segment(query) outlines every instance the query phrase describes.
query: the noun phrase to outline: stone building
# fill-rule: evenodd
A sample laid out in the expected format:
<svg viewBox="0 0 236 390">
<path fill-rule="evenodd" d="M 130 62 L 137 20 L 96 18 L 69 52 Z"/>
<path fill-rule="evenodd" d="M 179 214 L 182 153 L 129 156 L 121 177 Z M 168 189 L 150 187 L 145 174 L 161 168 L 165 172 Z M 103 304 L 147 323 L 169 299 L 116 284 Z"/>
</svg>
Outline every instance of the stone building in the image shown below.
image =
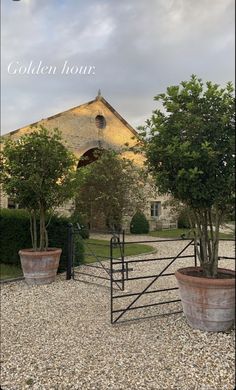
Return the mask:
<svg viewBox="0 0 236 390">
<path fill-rule="evenodd" d="M 127 143 L 132 147 L 135 143 L 135 137 L 137 137 L 137 133 L 127 121 L 103 98 L 99 92 L 97 97 L 93 100 L 89 102 L 41 120 L 37 122 L 8 133 L 4 137 L 10 137 L 15 140 L 26 134 L 32 132 L 35 126 L 42 125 L 49 129 L 57 128 L 61 131 L 63 139 L 68 148 L 73 152 L 77 159 L 79 168 L 83 163 L 83 161 L 93 161 L 93 151 L 100 148 L 107 149 L 120 150 Z M 152 196 L 150 192 L 145 209 L 146 216 L 149 221 L 151 229 L 155 229 L 160 226 L 169 227 L 170 223 L 170 214 L 169 209 L 163 208 L 163 203 L 166 199 L 163 197 Z M 130 152 L 124 152 L 125 157 L 132 159 L 137 165 L 142 165 L 144 160 L 143 158 Z M 1 207 L 6 208 L 15 208 L 13 201 L 2 194 L 1 199 Z M 63 213 L 68 212 L 68 205 L 59 210 Z M 81 157 L 86 157 L 86 159 L 81 160 Z"/>
</svg>

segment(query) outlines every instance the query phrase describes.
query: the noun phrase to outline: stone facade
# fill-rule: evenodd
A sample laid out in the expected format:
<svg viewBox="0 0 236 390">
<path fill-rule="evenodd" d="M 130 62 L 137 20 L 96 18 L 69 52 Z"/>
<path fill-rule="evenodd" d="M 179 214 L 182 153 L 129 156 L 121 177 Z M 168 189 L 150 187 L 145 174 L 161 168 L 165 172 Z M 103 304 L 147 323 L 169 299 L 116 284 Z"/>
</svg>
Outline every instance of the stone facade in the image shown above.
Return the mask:
<svg viewBox="0 0 236 390">
<path fill-rule="evenodd" d="M 74 154 L 78 161 L 87 152 L 92 149 L 100 148 L 118 150 L 122 149 L 127 142 L 131 146 L 135 145 L 136 132 L 128 123 L 99 93 L 95 99 L 89 102 L 73 108 L 53 116 L 43 119 L 38 122 L 8 133 L 4 137 L 10 137 L 15 140 L 28 133 L 32 132 L 36 126 L 42 125 L 49 129 L 57 128 L 61 131 L 64 143 Z M 170 213 L 168 209 L 163 209 L 162 204 L 165 198 L 161 197 L 155 198 L 149 194 L 145 213 L 153 230 L 157 227 L 160 220 L 169 221 L 170 217 Z M 137 165 L 142 165 L 144 160 L 142 156 L 129 152 L 123 152 L 124 156 L 133 160 Z M 158 212 L 159 216 L 151 216 L 151 202 L 161 202 Z M 1 194 L 1 207 L 6 208 L 9 206 L 7 197 Z M 72 202 L 60 209 L 60 212 L 65 213 L 72 208 Z"/>
</svg>

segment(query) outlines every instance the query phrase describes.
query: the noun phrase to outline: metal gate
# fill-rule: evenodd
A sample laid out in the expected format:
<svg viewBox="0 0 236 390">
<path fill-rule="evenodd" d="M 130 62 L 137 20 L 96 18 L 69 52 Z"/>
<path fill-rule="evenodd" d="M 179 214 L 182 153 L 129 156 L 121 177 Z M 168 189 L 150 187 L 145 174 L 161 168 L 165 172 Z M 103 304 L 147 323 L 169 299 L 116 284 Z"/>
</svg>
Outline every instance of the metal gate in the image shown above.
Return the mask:
<svg viewBox="0 0 236 390">
<path fill-rule="evenodd" d="M 108 232 L 111 236 L 110 243 L 106 244 L 96 243 L 95 246 L 106 246 L 109 251 L 108 256 L 100 256 L 94 248 L 93 244 L 84 242 L 86 251 L 85 255 L 93 257 L 94 263 L 90 264 L 82 263 L 82 267 L 75 267 L 75 239 L 76 235 L 81 235 L 81 228 L 78 224 L 74 227 L 71 223 L 68 227 L 68 244 L 67 271 L 66 278 L 83 281 L 79 277 L 84 276 L 88 278 L 87 283 L 91 283 L 93 278 L 108 281 L 108 287 L 110 287 L 110 319 L 112 324 L 153 317 L 174 314 L 183 312 L 179 297 L 177 292 L 178 288 L 174 273 L 176 269 L 188 266 L 197 266 L 196 245 L 193 239 L 184 238 L 172 239 L 161 239 L 125 242 L 125 236 L 124 231 L 120 232 Z M 135 244 L 151 244 L 156 242 L 159 248 L 162 246 L 168 249 L 168 255 L 164 255 L 159 257 L 147 255 L 132 256 L 130 259 L 125 254 L 128 245 Z M 220 256 L 219 259 L 230 259 L 235 260 L 235 256 L 232 257 Z M 175 245 L 178 241 L 180 247 L 178 252 Z M 100 271 L 97 274 L 91 273 L 92 269 Z M 173 254 L 169 255 L 170 246 L 172 246 Z M 221 241 L 234 241 L 234 239 L 227 239 Z"/>
<path fill-rule="evenodd" d="M 110 275 L 111 295 L 110 309 L 111 324 L 138 319 L 149 318 L 160 315 L 174 314 L 182 312 L 181 305 L 177 305 L 180 301 L 178 296 L 168 298 L 172 292 L 178 290 L 175 280 L 172 266 L 180 260 L 185 262 L 186 267 L 186 260 L 192 264 L 187 264 L 197 266 L 196 251 L 193 239 L 178 239 L 139 241 L 134 243 L 143 244 L 157 243 L 161 245 L 169 245 L 178 242 L 182 242 L 182 247 L 176 255 L 163 257 L 130 259 L 125 257 L 125 247 L 135 242 L 118 242 L 122 249 L 123 247 L 121 260 L 114 259 L 113 254 L 114 243 L 112 238 L 110 243 L 111 247 L 110 269 L 111 269 Z M 167 279 L 172 278 L 172 284 L 168 283 L 168 287 L 161 283 L 162 279 Z M 151 310 L 159 307 L 166 308 L 167 306 L 171 307 L 168 311 L 164 310 Z M 135 317 L 129 314 L 139 311 L 139 315 Z M 121 285 L 121 291 L 117 292 L 117 284 Z M 150 273 L 148 268 L 154 268 L 154 273 Z M 162 264 L 167 261 L 167 265 Z M 148 266 L 153 263 L 153 267 Z M 171 272 L 166 271 L 171 270 Z"/>
<path fill-rule="evenodd" d="M 109 263 L 111 250 L 110 241 L 108 244 L 87 242 L 82 236 L 82 227 L 78 223 L 74 225 L 72 224 L 68 224 L 67 239 L 68 244 L 67 253 L 67 266 L 66 279 L 68 280 L 72 278 L 75 280 L 87 283 L 92 283 L 92 280 L 96 279 L 104 281 L 108 281 L 108 287 L 110 287 L 110 270 Z M 108 234 L 112 236 L 113 248 L 118 247 L 118 255 L 117 260 L 124 259 L 122 255 L 122 247 L 119 245 L 120 241 L 120 236 L 122 236 L 122 240 L 124 243 L 124 231 L 111 231 L 99 231 L 99 233 Z M 92 261 L 87 263 L 78 258 L 78 254 L 76 254 L 76 239 L 77 235 L 83 241 L 84 251 L 85 249 L 84 256 Z M 108 253 L 105 255 L 100 255 L 98 248 L 106 248 Z M 124 288 L 122 283 L 116 282 L 114 281 L 115 286 L 120 290 Z"/>
</svg>

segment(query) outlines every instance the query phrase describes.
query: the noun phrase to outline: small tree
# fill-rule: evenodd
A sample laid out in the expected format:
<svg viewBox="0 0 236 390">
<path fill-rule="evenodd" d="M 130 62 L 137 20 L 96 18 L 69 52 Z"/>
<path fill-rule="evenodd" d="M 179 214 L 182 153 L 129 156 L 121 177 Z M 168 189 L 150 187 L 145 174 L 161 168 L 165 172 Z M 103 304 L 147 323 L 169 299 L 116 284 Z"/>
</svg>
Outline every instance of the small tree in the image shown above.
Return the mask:
<svg viewBox="0 0 236 390">
<path fill-rule="evenodd" d="M 143 134 L 145 141 L 145 150 L 149 168 L 154 176 L 160 192 L 169 194 L 190 208 L 193 218 L 192 223 L 195 227 L 195 234 L 199 241 L 200 247 L 196 246 L 200 262 L 205 276 L 210 277 L 217 277 L 219 236 L 219 228 L 229 205 L 232 205 L 234 194 L 234 182 L 235 156 L 234 141 L 235 131 L 233 86 L 229 82 L 224 89 L 211 82 L 207 82 L 205 87 L 202 81 L 193 75 L 189 81 L 184 81 L 180 85 L 168 87 L 167 92 L 156 96 L 155 100 L 162 102 L 164 110 L 157 109 L 146 123 Z"/>
<path fill-rule="evenodd" d="M 133 234 L 147 234 L 149 231 L 149 223 L 145 216 L 142 212 L 138 211 L 137 211 L 132 218 L 130 225 L 130 232 Z"/>
<path fill-rule="evenodd" d="M 117 228 L 121 227 L 122 222 L 124 215 L 132 215 L 138 207 L 142 207 L 144 194 L 143 192 L 144 182 L 142 175 L 142 170 L 136 167 L 130 160 L 123 158 L 117 153 L 111 150 L 101 150 L 96 157 L 96 161 L 78 170 L 78 182 L 76 202 L 76 207 L 79 213 L 84 215 L 92 226 L 96 216 L 103 217 L 108 228 Z"/>
<path fill-rule="evenodd" d="M 73 196 L 74 174 L 75 161 L 73 156 L 61 142 L 61 136 L 56 128 L 51 133 L 41 125 L 40 130 L 36 129 L 31 134 L 23 136 L 17 141 L 7 139 L 4 145 L 1 162 L 2 168 L 2 172 L 1 181 L 5 192 L 14 199 L 16 203 L 29 212 L 30 220 L 30 229 L 33 249 L 42 251 L 47 250 L 48 244 L 48 239 L 46 221 L 46 213 L 51 211 Z M 39 237 L 38 235 L 36 217 L 39 216 Z"/>
</svg>

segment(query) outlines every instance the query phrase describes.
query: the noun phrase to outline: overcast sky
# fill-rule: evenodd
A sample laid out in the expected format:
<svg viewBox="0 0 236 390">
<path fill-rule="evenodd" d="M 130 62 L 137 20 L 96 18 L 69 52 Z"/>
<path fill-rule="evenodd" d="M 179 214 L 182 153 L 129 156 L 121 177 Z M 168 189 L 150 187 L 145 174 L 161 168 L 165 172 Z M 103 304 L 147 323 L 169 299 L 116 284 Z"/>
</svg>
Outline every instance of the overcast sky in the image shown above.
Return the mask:
<svg viewBox="0 0 236 390">
<path fill-rule="evenodd" d="M 69 0 L 2 0 L 2 134 L 49 116 L 94 99 L 100 87 L 104 98 L 135 128 L 140 125 L 149 117 L 155 107 L 154 96 L 166 90 L 166 87 L 187 79 L 194 73 L 204 80 L 210 80 L 223 85 L 228 81 L 234 81 L 234 0 Z M 71 66 L 94 66 L 90 74 L 60 74 L 65 61 Z M 41 66 L 52 66 L 55 74 L 19 74 L 19 67 L 23 73 L 25 68 L 38 66 L 41 60 Z"/>
</svg>

